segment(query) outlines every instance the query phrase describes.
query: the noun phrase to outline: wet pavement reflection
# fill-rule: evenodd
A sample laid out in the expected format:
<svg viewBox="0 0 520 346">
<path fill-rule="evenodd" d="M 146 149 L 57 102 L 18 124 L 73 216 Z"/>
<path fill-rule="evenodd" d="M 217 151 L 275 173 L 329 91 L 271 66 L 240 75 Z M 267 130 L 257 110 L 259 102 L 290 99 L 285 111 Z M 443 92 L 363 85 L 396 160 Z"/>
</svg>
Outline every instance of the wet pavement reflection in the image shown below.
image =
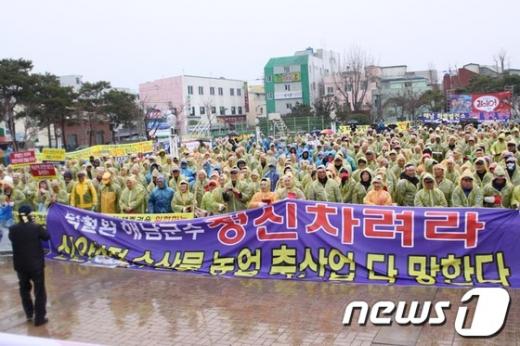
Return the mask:
<svg viewBox="0 0 520 346">
<path fill-rule="evenodd" d="M 506 326 L 498 336 L 488 339 L 465 339 L 457 335 L 453 326 L 457 309 L 447 311 L 447 323 L 442 326 L 402 326 L 380 327 L 371 325 L 346 327 L 341 324 L 345 307 L 351 300 L 366 300 L 369 304 L 381 300 L 433 300 L 449 300 L 456 305 L 466 290 L 445 288 L 362 285 L 273 280 L 215 278 L 191 274 L 141 271 L 92 267 L 67 262 L 47 261 L 46 282 L 49 299 L 48 314 L 50 321 L 46 326 L 37 328 L 26 322 L 19 301 L 17 281 L 10 257 L 0 257 L 0 332 L 113 345 L 169 345 L 174 344 L 215 345 L 248 344 L 252 345 L 311 344 L 367 345 L 376 344 L 411 345 L 467 345 L 490 344 L 520 345 L 520 290 L 510 290 L 512 302 Z"/>
</svg>

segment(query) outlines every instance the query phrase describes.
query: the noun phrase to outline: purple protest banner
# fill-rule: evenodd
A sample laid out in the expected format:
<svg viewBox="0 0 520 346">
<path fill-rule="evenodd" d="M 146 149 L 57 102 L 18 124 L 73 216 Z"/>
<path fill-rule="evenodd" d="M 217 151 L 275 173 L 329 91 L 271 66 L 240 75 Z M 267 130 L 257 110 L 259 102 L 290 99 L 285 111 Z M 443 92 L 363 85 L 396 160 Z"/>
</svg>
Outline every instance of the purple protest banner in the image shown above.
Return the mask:
<svg viewBox="0 0 520 346">
<path fill-rule="evenodd" d="M 130 263 L 130 267 L 153 270 L 170 270 L 239 277 L 388 284 L 454 286 L 501 286 L 520 287 L 520 212 L 508 209 L 462 208 L 420 208 L 382 207 L 307 201 L 285 200 L 266 207 L 201 219 L 154 223 L 129 221 L 56 204 L 48 211 L 47 224 L 51 237 L 49 257 L 85 261 L 98 255 L 105 255 Z"/>
</svg>

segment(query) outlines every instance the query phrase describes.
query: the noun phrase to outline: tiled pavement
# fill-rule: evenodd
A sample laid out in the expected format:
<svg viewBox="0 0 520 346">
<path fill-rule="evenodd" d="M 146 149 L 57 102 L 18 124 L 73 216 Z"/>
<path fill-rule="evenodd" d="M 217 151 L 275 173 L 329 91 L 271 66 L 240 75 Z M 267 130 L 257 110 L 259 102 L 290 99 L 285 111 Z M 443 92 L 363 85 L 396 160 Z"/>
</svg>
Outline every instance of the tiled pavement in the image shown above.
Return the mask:
<svg viewBox="0 0 520 346">
<path fill-rule="evenodd" d="M 444 326 L 405 327 L 394 325 L 390 327 L 364 326 L 345 327 L 341 323 L 345 307 L 349 301 L 358 299 L 374 302 L 378 300 L 449 300 L 455 304 L 466 290 L 393 286 L 394 287 L 271 280 L 213 278 L 196 275 L 99 268 L 52 261 L 47 263 L 46 275 L 49 300 L 49 325 L 37 328 L 25 322 L 19 302 L 16 277 L 9 257 L 0 257 L 0 332 L 113 345 L 131 345 L 214 344 L 219 345 L 242 344 L 253 345 L 314 344 L 363 345 L 380 344 L 403 345 L 520 345 L 520 290 L 510 290 L 512 301 L 507 324 L 498 336 L 488 339 L 465 339 L 456 334 L 453 327 L 456 312 L 453 308 L 447 313 L 448 321 Z"/>
</svg>

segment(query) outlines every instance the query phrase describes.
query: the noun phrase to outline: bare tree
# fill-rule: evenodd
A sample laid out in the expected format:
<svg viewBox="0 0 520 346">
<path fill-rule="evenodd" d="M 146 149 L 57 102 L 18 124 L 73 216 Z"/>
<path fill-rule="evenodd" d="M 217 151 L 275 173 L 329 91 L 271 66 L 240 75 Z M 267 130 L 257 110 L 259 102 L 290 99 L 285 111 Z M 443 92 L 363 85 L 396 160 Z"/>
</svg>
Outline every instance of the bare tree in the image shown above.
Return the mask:
<svg viewBox="0 0 520 346">
<path fill-rule="evenodd" d="M 404 119 L 407 114 L 412 118 L 409 120 L 415 120 L 418 111 L 425 103 L 424 99 L 420 93 L 412 90 L 414 89 L 407 89 L 402 92 L 397 93 L 396 95 L 389 98 L 384 102 L 383 106 L 384 108 L 391 107 L 394 111 L 397 116 L 399 114 L 401 119 Z"/>
<path fill-rule="evenodd" d="M 368 52 L 357 46 L 353 46 L 345 56 L 338 63 L 334 68 L 332 75 L 334 79 L 335 88 L 346 102 L 350 105 L 350 109 L 354 112 L 362 112 L 370 108 L 365 99 L 371 77 L 368 67 L 373 64 L 373 58 Z"/>
<path fill-rule="evenodd" d="M 495 62 L 496 68 L 498 73 L 503 74 L 505 70 L 505 63 L 507 56 L 507 51 L 504 49 L 502 49 L 493 57 Z"/>
<path fill-rule="evenodd" d="M 206 98 L 203 102 L 203 106 L 205 110 L 208 122 L 209 128 L 209 132 L 211 137 L 211 131 L 213 128 L 213 114 L 212 110 L 215 106 L 213 100 L 210 98 Z"/>
</svg>

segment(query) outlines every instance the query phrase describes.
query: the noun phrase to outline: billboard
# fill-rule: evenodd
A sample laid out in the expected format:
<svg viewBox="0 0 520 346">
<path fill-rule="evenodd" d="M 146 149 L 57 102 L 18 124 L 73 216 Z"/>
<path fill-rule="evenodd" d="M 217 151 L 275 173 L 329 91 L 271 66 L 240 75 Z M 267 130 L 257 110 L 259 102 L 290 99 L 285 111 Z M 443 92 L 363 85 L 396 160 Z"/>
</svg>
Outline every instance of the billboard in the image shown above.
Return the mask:
<svg viewBox="0 0 520 346">
<path fill-rule="evenodd" d="M 508 91 L 504 92 L 472 94 L 472 111 L 471 115 L 472 117 L 482 121 L 487 120 L 508 120 L 511 115 L 511 107 L 512 109 L 511 100 L 512 94 Z"/>
<path fill-rule="evenodd" d="M 452 94 L 448 96 L 450 104 L 450 113 L 462 113 L 467 114 L 471 113 L 472 107 L 472 99 L 471 95 L 457 94 Z"/>
<path fill-rule="evenodd" d="M 511 115 L 511 92 L 505 91 L 506 92 L 486 93 L 460 94 L 453 94 L 448 96 L 450 104 L 450 113 L 463 115 L 467 118 L 473 118 L 480 121 L 493 120 L 508 120 Z"/>
</svg>

